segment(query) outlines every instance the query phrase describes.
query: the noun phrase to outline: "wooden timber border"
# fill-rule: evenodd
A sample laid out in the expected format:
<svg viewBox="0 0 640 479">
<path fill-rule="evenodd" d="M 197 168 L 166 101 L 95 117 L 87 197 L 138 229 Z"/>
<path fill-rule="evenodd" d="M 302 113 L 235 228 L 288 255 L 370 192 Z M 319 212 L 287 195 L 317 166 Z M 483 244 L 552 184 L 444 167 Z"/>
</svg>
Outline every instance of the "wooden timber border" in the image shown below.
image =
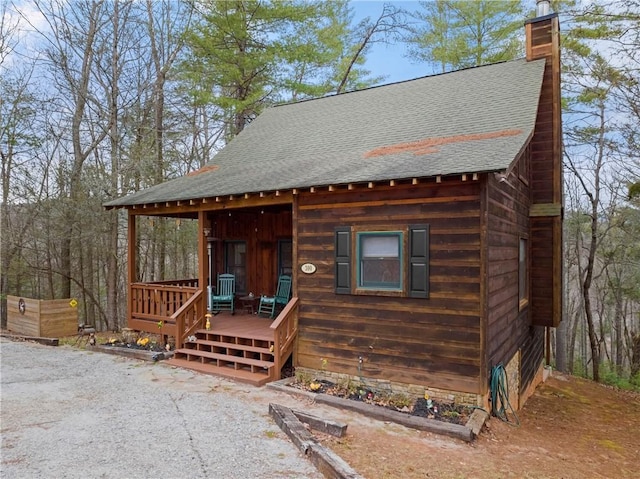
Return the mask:
<svg viewBox="0 0 640 479">
<path fill-rule="evenodd" d="M 323 404 L 340 409 L 350 410 L 374 419 L 393 422 L 414 429 L 426 431 L 447 436 L 467 442 L 472 442 L 479 433 L 489 416 L 487 412 L 480 409 L 476 409 L 466 425 L 459 425 L 407 414 L 378 406 L 320 393 L 313 393 L 288 386 L 295 378 L 288 378 L 283 380 L 267 384 L 267 387 L 292 395 L 309 398 L 319 404 Z"/>
</svg>

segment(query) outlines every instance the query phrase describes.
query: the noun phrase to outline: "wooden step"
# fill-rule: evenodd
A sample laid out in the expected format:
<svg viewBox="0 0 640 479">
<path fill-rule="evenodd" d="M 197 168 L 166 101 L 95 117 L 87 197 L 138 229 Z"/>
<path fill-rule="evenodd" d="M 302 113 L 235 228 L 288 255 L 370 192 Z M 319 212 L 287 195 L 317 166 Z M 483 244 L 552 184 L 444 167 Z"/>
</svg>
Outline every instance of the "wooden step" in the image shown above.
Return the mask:
<svg viewBox="0 0 640 479">
<path fill-rule="evenodd" d="M 258 347 L 250 345 L 236 343 L 232 343 L 219 341 L 214 341 L 202 339 L 198 339 L 194 342 L 185 343 L 185 346 L 192 345 L 201 345 L 210 347 L 214 347 L 230 349 L 238 351 L 245 351 L 257 353 L 271 355 L 272 357 L 273 353 L 269 348 L 263 347 Z M 184 349 L 192 349 L 188 347 Z"/>
<path fill-rule="evenodd" d="M 238 370 L 227 367 L 220 367 L 210 363 L 204 363 L 197 361 L 191 361 L 184 359 L 174 357 L 168 360 L 162 362 L 163 363 L 182 368 L 196 371 L 201 373 L 224 377 L 230 379 L 260 387 L 274 379 L 263 373 L 256 373 L 242 369 Z"/>
<path fill-rule="evenodd" d="M 245 357 L 219 353 L 187 348 L 183 348 L 175 350 L 175 357 L 182 358 L 184 355 L 188 361 L 190 357 L 197 358 L 201 357 L 224 362 L 240 364 L 266 369 L 273 366 L 274 362 Z"/>
<path fill-rule="evenodd" d="M 226 332 L 215 329 L 210 330 L 202 329 L 198 329 L 193 334 L 200 338 L 205 339 L 209 336 L 222 336 L 231 338 L 232 337 L 239 339 L 248 340 L 260 341 L 265 342 L 273 342 L 273 334 L 269 333 L 267 336 L 263 334 L 258 337 L 255 332 L 247 332 L 243 333 L 238 331 L 234 331 L 232 332 L 228 331 Z"/>
</svg>

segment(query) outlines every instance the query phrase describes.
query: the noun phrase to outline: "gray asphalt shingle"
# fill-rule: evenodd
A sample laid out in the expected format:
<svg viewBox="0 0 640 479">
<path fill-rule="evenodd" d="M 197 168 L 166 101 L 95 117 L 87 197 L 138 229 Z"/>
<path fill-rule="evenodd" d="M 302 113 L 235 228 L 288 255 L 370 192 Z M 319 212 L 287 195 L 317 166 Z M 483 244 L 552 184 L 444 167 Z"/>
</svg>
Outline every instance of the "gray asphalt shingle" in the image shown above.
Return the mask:
<svg viewBox="0 0 640 479">
<path fill-rule="evenodd" d="M 121 206 L 328 185 L 503 170 L 507 168 L 533 133 L 545 64 L 544 60 L 528 62 L 522 59 L 386 85 L 358 91 L 269 108 L 248 126 L 208 163 L 218 167 L 196 175 L 181 177 L 110 202 L 105 206 Z M 435 140 L 445 138 L 444 143 L 425 150 Z M 391 151 L 375 154 L 376 149 L 390 147 Z M 403 144 L 407 150 L 398 151 Z"/>
</svg>

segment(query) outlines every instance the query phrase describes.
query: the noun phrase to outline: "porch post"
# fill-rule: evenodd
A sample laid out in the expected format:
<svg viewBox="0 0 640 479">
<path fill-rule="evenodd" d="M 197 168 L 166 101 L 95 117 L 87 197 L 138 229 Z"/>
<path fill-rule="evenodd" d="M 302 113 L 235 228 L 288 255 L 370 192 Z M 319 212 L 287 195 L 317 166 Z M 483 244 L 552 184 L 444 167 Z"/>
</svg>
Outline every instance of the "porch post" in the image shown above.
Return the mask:
<svg viewBox="0 0 640 479">
<path fill-rule="evenodd" d="M 132 284 L 136 281 L 137 267 L 136 269 L 137 257 L 137 251 L 136 216 L 132 214 L 132 210 L 128 210 L 128 233 L 127 266 L 128 296 L 127 305 L 127 325 L 129 328 L 132 317 L 133 303 Z"/>
<path fill-rule="evenodd" d="M 208 271 L 209 265 L 207 246 L 207 238 L 205 234 L 205 227 L 208 227 L 206 211 L 199 211 L 198 214 L 198 288 L 206 293 L 207 289 L 209 273 Z"/>
<path fill-rule="evenodd" d="M 298 289 L 298 216 L 299 206 L 298 195 L 293 195 L 292 202 L 292 292 L 291 296 L 296 296 Z"/>
</svg>

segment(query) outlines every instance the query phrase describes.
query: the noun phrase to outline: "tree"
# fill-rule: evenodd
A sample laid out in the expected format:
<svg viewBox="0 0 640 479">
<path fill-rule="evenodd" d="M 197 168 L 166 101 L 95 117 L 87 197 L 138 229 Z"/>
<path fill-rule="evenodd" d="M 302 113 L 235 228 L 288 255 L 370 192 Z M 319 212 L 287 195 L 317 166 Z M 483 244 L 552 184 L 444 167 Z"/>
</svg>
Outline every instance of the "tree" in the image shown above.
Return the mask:
<svg viewBox="0 0 640 479">
<path fill-rule="evenodd" d="M 629 18 L 611 15 L 610 5 L 585 5 L 583 10 L 575 12 L 568 32 L 563 39 L 564 50 L 565 142 L 566 167 L 579 186 L 580 192 L 576 197 L 576 213 L 584 215 L 587 221 L 587 229 L 569 238 L 580 243 L 576 256 L 580 294 L 582 301 L 585 327 L 588 333 L 592 378 L 598 382 L 601 378 L 600 367 L 608 351 L 607 345 L 611 342 L 610 331 L 614 331 L 613 344 L 616 354 L 614 361 L 618 366 L 618 371 L 622 370 L 623 356 L 618 354 L 624 346 L 625 302 L 623 291 L 624 269 L 620 268 L 620 260 L 625 256 L 625 248 L 618 247 L 617 234 L 620 230 L 622 203 L 627 183 L 619 174 L 629 167 L 628 154 L 624 149 L 624 126 L 629 116 L 620 113 L 619 93 L 630 84 L 630 71 L 613 56 L 603 53 L 603 49 L 615 39 L 627 38 Z"/>
<path fill-rule="evenodd" d="M 99 105 L 89 88 L 97 54 L 101 51 L 95 41 L 98 33 L 108 20 L 106 16 L 103 2 L 76 2 L 71 9 L 62 3 L 53 0 L 49 3 L 36 1 L 35 5 L 47 23 L 48 31 L 39 30 L 43 40 L 47 41 L 49 46 L 46 50 L 47 59 L 54 72 L 53 83 L 63 95 L 57 99 L 60 108 L 70 112 L 68 132 L 71 142 L 71 160 L 69 164 L 68 197 L 64 220 L 65 231 L 60 240 L 60 264 L 58 272 L 62 279 L 59 293 L 60 297 L 71 297 L 71 285 L 73 281 L 72 266 L 72 251 L 75 249 L 73 243 L 78 237 L 80 222 L 77 213 L 84 198 L 82 182 L 83 167 L 88 158 L 106 136 L 109 129 L 103 127 L 86 129 L 87 116 L 93 111 L 91 107 Z"/>
<path fill-rule="evenodd" d="M 419 62 L 428 62 L 443 72 L 514 59 L 522 52 L 520 35 L 522 28 L 523 9 L 519 0 L 505 0 L 501 1 L 479 0 L 471 2 L 464 0 L 437 0 L 433 2 L 420 2 L 421 8 L 411 14 L 418 21 L 409 31 L 405 41 L 410 45 L 409 57 Z"/>
<path fill-rule="evenodd" d="M 401 31 L 407 28 L 404 11 L 390 4 L 384 4 L 382 11 L 375 21 L 369 17 L 365 18 L 358 24 L 345 43 L 345 53 L 341 57 L 334 74 L 338 84 L 335 93 L 341 93 L 348 89 L 354 89 L 366 87 L 373 82 L 381 81 L 381 79 L 372 79 L 363 84 L 361 79 L 370 73 L 365 70 L 358 70 L 357 66 L 364 64 L 366 53 L 374 43 L 387 43 L 400 37 Z"/>
<path fill-rule="evenodd" d="M 364 60 L 364 49 L 372 40 L 374 33 L 381 32 L 387 15 L 369 33 L 367 38 L 359 39 L 356 49 L 349 50 L 344 43 L 352 38 L 347 28 L 348 8 L 345 2 L 332 2 L 291 0 L 276 2 L 252 0 L 238 0 L 231 2 L 199 2 L 199 16 L 185 36 L 190 49 L 188 58 L 178 68 L 189 84 L 189 90 L 195 105 L 215 105 L 224 129 L 225 142 L 239 133 L 267 105 L 286 99 L 295 99 L 322 95 L 332 91 L 343 91 L 348 84 L 354 84 L 366 75 L 366 71 L 354 69 L 354 65 Z M 341 59 L 346 59 L 343 67 L 336 67 Z"/>
<path fill-rule="evenodd" d="M 17 274 L 12 278 L 10 272 L 16 268 L 15 261 L 24 245 L 25 236 L 36 220 L 38 213 L 33 206 L 34 200 L 40 199 L 37 177 L 30 175 L 30 171 L 37 168 L 33 161 L 33 153 L 41 144 L 41 133 L 38 129 L 37 122 L 38 115 L 37 106 L 38 100 L 30 85 L 34 69 L 33 62 L 13 63 L 9 56 L 17 45 L 20 34 L 20 20 L 16 15 L 10 16 L 6 8 L 7 4 L 3 2 L 0 6 L 0 153 L 2 196 L 0 207 L 1 256 L 0 271 L 0 320 L 2 328 L 6 328 L 7 322 L 6 296 L 10 291 L 10 287 L 19 288 Z M 15 178 L 23 178 L 18 183 Z"/>
</svg>

